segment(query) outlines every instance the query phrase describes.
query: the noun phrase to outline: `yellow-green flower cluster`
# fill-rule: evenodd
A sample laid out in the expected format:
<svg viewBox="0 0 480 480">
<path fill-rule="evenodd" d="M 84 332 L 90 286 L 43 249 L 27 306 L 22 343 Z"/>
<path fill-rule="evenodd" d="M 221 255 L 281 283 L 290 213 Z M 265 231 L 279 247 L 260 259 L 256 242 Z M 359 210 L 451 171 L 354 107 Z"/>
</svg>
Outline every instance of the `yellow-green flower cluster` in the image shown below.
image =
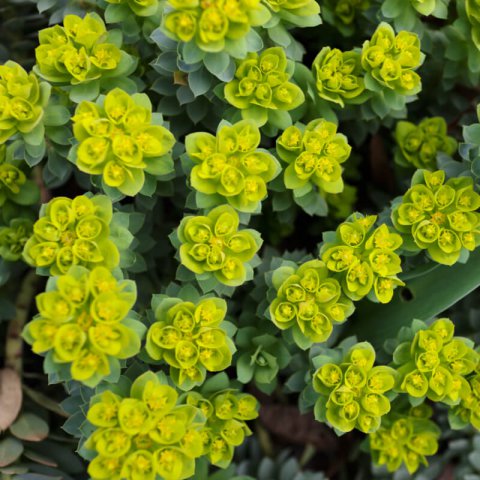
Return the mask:
<svg viewBox="0 0 480 480">
<path fill-rule="evenodd" d="M 353 300 L 359 300 L 368 295 L 373 295 L 380 303 L 388 303 L 392 298 L 394 289 L 398 286 L 404 284 L 396 275 L 402 271 L 400 256 L 396 252 L 402 244 L 402 237 L 385 224 L 373 229 L 377 216 L 364 216 L 355 213 L 349 221 L 344 222 L 337 228 L 335 241 L 325 243 L 321 249 L 321 258 L 329 270 L 336 273 L 340 279 L 345 294 Z"/>
<path fill-rule="evenodd" d="M 225 85 L 224 94 L 227 101 L 236 108 L 241 110 L 242 118 L 254 120 L 260 126 L 265 125 L 271 116 L 279 111 L 289 111 L 301 105 L 305 99 L 303 91 L 296 85 L 290 81 L 293 74 L 294 64 L 288 60 L 284 51 L 281 47 L 273 47 L 265 50 L 259 55 L 255 53 L 250 53 L 245 60 L 239 62 L 235 74 L 235 78 Z"/>
<path fill-rule="evenodd" d="M 225 369 L 231 365 L 232 355 L 235 350 L 234 345 L 221 325 L 225 317 L 227 309 L 226 301 L 219 298 L 206 298 L 196 303 L 184 301 L 180 299 L 166 297 L 160 303 L 155 312 L 155 321 L 149 329 L 147 336 L 146 350 L 152 359 L 166 361 L 170 366 L 170 376 L 176 385 L 183 389 L 188 390 L 195 386 L 203 384 L 206 377 L 206 372 L 217 372 Z"/>
<path fill-rule="evenodd" d="M 471 25 L 471 37 L 476 47 L 480 50 L 480 2 L 477 0 L 465 0 L 465 9 L 467 17 Z"/>
<path fill-rule="evenodd" d="M 286 188 L 295 190 L 299 195 L 301 190 L 310 190 L 315 185 L 321 192 L 332 193 L 338 193 L 343 191 L 344 185 L 341 166 L 350 156 L 351 148 L 346 137 L 337 132 L 337 127 L 334 123 L 321 119 L 310 122 L 304 129 L 301 125 L 288 127 L 277 140 L 277 152 L 280 158 L 289 164 L 284 173 L 284 180 Z"/>
<path fill-rule="evenodd" d="M 194 41 L 199 48 L 206 52 L 222 52 L 229 43 L 241 41 L 249 32 L 252 27 L 262 25 L 271 18 L 268 9 L 258 0 L 214 0 L 210 1 L 202 0 L 168 0 L 167 7 L 162 24 L 165 33 L 176 40 L 184 42 Z"/>
<path fill-rule="evenodd" d="M 47 354 L 47 358 L 55 364 L 68 366 L 71 378 L 90 386 L 94 386 L 113 371 L 119 369 L 119 360 L 129 358 L 137 354 L 140 349 L 140 342 L 145 329 L 143 324 L 128 317 L 136 299 L 136 287 L 134 281 L 116 279 L 109 270 L 103 267 L 97 267 L 91 270 L 78 266 L 73 266 L 62 276 L 51 278 L 47 286 L 47 291 L 36 296 L 36 302 L 39 315 L 27 325 L 24 331 L 24 337 L 36 354 Z"/>
<path fill-rule="evenodd" d="M 14 199 L 20 192 L 27 180 L 26 175 L 16 166 L 10 163 L 4 161 L 4 159 L 0 159 L 0 206 L 2 206 L 10 199 Z"/>
<path fill-rule="evenodd" d="M 39 82 L 38 78 L 32 73 L 28 73 L 18 64 L 12 61 L 7 61 L 4 65 L 0 65 L 0 144 L 4 144 L 9 138 L 18 133 L 25 134 L 29 133 L 41 122 L 44 112 L 44 108 L 48 101 L 50 94 L 50 87 L 45 82 Z"/>
<path fill-rule="evenodd" d="M 348 432 L 356 428 L 365 433 L 372 433 L 380 427 L 382 417 L 390 411 L 390 401 L 386 394 L 394 388 L 396 376 L 395 370 L 386 366 L 374 366 L 375 358 L 375 351 L 369 343 L 364 342 L 352 346 L 344 358 L 339 362 L 328 362 L 329 357 L 316 371 L 313 378 L 313 389 L 321 395 L 315 404 L 316 419 L 324 417 L 333 427 L 341 432 Z"/>
<path fill-rule="evenodd" d="M 29 219 L 19 218 L 13 218 L 10 222 L 8 226 L 0 226 L 0 257 L 8 261 L 17 261 L 21 259 L 24 247 L 33 232 L 33 227 L 32 223 Z"/>
<path fill-rule="evenodd" d="M 469 392 L 464 395 L 460 404 L 449 411 L 449 417 L 451 424 L 461 422 L 460 427 L 462 428 L 470 424 L 475 428 L 480 431 L 480 374 L 477 367 L 477 371 L 472 376 L 468 378 Z M 452 421 L 451 417 L 456 417 L 454 421 Z"/>
<path fill-rule="evenodd" d="M 354 307 L 352 301 L 345 296 L 338 281 L 331 277 L 326 265 L 319 260 L 310 260 L 298 268 L 283 266 L 274 271 L 272 280 L 277 292 L 277 296 L 270 305 L 269 310 L 271 320 L 281 330 L 292 329 L 293 338 L 300 346 L 307 347 L 314 343 L 324 342 L 330 337 L 334 324 L 339 324 L 343 322 L 353 313 Z"/>
<path fill-rule="evenodd" d="M 403 166 L 413 166 L 417 168 L 423 168 L 431 171 L 436 169 L 436 159 L 438 151 L 451 155 L 456 151 L 457 143 L 455 139 L 447 135 L 447 125 L 445 119 L 441 117 L 432 117 L 423 119 L 418 125 L 405 121 L 401 121 L 396 124 L 395 137 L 398 147 L 395 157 L 396 162 Z"/>
<path fill-rule="evenodd" d="M 412 186 L 404 195 L 400 203 L 395 206 L 392 211 L 392 220 L 397 230 L 404 236 L 406 249 L 413 251 L 426 250 L 431 258 L 436 262 L 447 265 L 451 265 L 457 262 L 463 250 L 473 251 L 480 243 L 480 195 L 474 191 L 473 180 L 469 177 L 452 178 L 445 182 L 445 172 L 441 170 L 434 172 L 419 169 L 412 179 Z"/>
<path fill-rule="evenodd" d="M 51 200 L 47 205 L 42 207 L 39 220 L 34 224 L 32 237 L 26 243 L 24 250 L 24 259 L 29 265 L 49 270 L 50 274 L 54 275 L 66 273 L 71 266 L 79 265 L 91 268 L 98 266 L 113 268 L 119 264 L 119 250 L 110 238 L 110 225 L 113 213 L 111 201 L 105 196 L 96 196 L 89 198 L 85 194 L 71 199 L 64 197 L 57 197 Z"/>
<path fill-rule="evenodd" d="M 148 372 L 137 378 L 132 386 L 129 397 L 123 397 L 107 390 L 95 396 L 91 400 L 87 418 L 96 428 L 92 435 L 85 441 L 84 448 L 97 454 L 89 464 L 88 472 L 92 480 L 154 480 L 158 478 L 165 480 L 183 480 L 195 474 L 195 459 L 202 455 L 202 432 L 205 422 L 205 418 L 200 409 L 179 401 L 177 390 L 162 381 L 152 372 Z"/>
<path fill-rule="evenodd" d="M 354 103 L 358 103 L 364 96 L 360 97 L 365 90 L 364 78 L 364 71 L 362 67 L 360 53 L 352 50 L 343 52 L 338 49 L 333 49 L 324 46 L 315 59 L 312 67 L 315 78 L 318 95 L 322 98 L 335 103 L 343 107 L 347 104 Z"/>
<path fill-rule="evenodd" d="M 135 94 L 131 96 L 119 88 L 115 88 L 96 103 L 85 101 L 79 104 L 72 119 L 74 133 L 79 145 L 73 149 L 71 157 L 81 171 L 94 175 L 101 175 L 105 186 L 117 189 L 125 195 L 134 196 L 142 189 L 145 181 L 145 174 L 160 175 L 170 173 L 173 168 L 173 162 L 169 154 L 175 142 L 173 135 L 164 127 L 152 119 L 152 106 L 146 94 Z"/>
<path fill-rule="evenodd" d="M 105 0 L 111 4 L 121 4 L 126 5 L 132 10 L 135 15 L 142 17 L 146 17 L 154 15 L 158 11 L 159 1 L 157 0 Z"/>
<path fill-rule="evenodd" d="M 474 350 L 472 341 L 462 337 L 454 337 L 454 323 L 446 317 L 437 320 L 427 328 L 419 330 L 411 341 L 402 342 L 396 349 L 393 358 L 399 375 L 398 390 L 407 393 L 412 397 L 419 398 L 426 397 L 432 401 L 455 405 L 470 392 L 469 384 L 465 377 L 474 372 L 480 360 L 480 355 Z"/>
<path fill-rule="evenodd" d="M 393 472 L 399 469 L 403 464 L 411 475 L 422 465 L 428 466 L 427 457 L 435 454 L 438 449 L 438 442 L 441 432 L 440 428 L 429 418 L 432 413 L 431 407 L 424 405 L 410 409 L 409 413 L 403 414 L 393 412 L 382 420 L 382 424 L 379 430 L 369 436 L 370 449 L 374 463 L 380 466 L 384 464 L 389 472 Z"/>
<path fill-rule="evenodd" d="M 335 16 L 337 18 L 345 25 L 351 25 L 354 21 L 359 12 L 366 10 L 371 4 L 371 0 L 327 0 L 327 5 L 332 9 Z"/>
<path fill-rule="evenodd" d="M 186 403 L 199 408 L 207 419 L 205 427 L 202 431 L 202 440 L 203 452 L 212 464 L 225 469 L 231 463 L 235 448 L 244 442 L 245 437 L 253 434 L 245 422 L 258 417 L 258 403 L 255 397 L 229 389 L 215 393 L 207 398 L 196 392 L 188 393 Z"/>
<path fill-rule="evenodd" d="M 63 26 L 57 25 L 39 31 L 39 40 L 40 44 L 35 51 L 37 64 L 35 68 L 39 75 L 50 82 L 75 85 L 90 82 L 102 78 L 110 78 L 126 74 L 135 64 L 134 59 L 120 49 L 119 38 L 106 30 L 103 20 L 97 14 L 89 13 L 82 18 L 75 15 L 66 15 L 63 22 Z"/>
<path fill-rule="evenodd" d="M 308 27 L 320 24 L 320 19 L 319 15 L 320 11 L 320 5 L 314 0 L 264 0 L 267 6 L 276 14 L 287 23 L 302 27 Z"/>
<path fill-rule="evenodd" d="M 279 173 L 281 168 L 277 160 L 266 150 L 258 148 L 261 138 L 260 131 L 253 120 L 244 120 L 230 126 L 225 124 L 219 126 L 216 136 L 202 132 L 198 132 L 187 135 L 185 142 L 187 154 L 196 165 L 192 169 L 190 178 L 192 187 L 203 194 L 218 197 L 219 203 L 227 202 L 239 211 L 252 212 L 259 209 L 261 201 L 267 197 L 267 183 L 274 179 Z"/>
<path fill-rule="evenodd" d="M 181 263 L 187 268 L 196 274 L 202 275 L 206 273 L 214 276 L 218 282 L 228 286 L 239 286 L 252 274 L 252 268 L 249 264 L 261 246 L 262 241 L 257 231 L 250 229 L 239 230 L 239 218 L 237 213 L 231 206 L 218 206 L 205 216 L 190 216 L 184 217 L 177 231 L 178 238 L 181 244 L 179 251 Z"/>
<path fill-rule="evenodd" d="M 412 95 L 418 93 L 421 89 L 421 79 L 415 71 L 421 64 L 423 60 L 423 56 L 420 50 L 420 41 L 418 36 L 414 33 L 402 31 L 396 35 L 392 27 L 383 22 L 377 29 L 370 40 L 364 42 L 361 57 L 361 63 L 366 72 L 369 82 L 376 82 L 383 88 L 392 90 L 403 95 Z"/>
</svg>

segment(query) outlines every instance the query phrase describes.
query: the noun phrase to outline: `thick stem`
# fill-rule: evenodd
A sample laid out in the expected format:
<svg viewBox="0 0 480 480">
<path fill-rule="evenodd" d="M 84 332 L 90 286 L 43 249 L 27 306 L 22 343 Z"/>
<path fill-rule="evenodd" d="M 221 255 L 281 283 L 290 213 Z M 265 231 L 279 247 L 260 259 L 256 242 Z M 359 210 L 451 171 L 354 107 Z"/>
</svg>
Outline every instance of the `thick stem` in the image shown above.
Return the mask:
<svg viewBox="0 0 480 480">
<path fill-rule="evenodd" d="M 32 301 L 35 295 L 38 278 L 34 271 L 30 270 L 26 275 L 21 283 L 20 290 L 16 299 L 15 306 L 16 313 L 14 318 L 9 323 L 7 329 L 5 356 L 5 367 L 14 369 L 21 377 L 23 366 L 23 341 L 21 335 L 24 326 L 28 319 L 29 314 Z"/>
</svg>

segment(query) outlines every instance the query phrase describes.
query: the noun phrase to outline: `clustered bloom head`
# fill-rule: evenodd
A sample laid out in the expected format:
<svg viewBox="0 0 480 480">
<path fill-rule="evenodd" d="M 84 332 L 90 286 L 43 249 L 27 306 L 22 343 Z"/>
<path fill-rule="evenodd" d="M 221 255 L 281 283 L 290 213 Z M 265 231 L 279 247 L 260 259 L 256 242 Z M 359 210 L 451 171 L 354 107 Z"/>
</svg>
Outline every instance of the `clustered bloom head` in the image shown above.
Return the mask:
<svg viewBox="0 0 480 480">
<path fill-rule="evenodd" d="M 32 73 L 28 73 L 18 64 L 12 61 L 8 61 L 0 67 L 0 144 L 4 144 L 9 138 L 18 133 L 22 134 L 26 134 L 30 132 L 41 122 L 44 112 L 44 108 L 48 101 L 50 94 L 50 88 L 48 84 L 44 82 L 39 82 L 38 78 Z"/>
<path fill-rule="evenodd" d="M 109 3 L 114 4 L 123 4 L 128 6 L 132 10 L 135 15 L 142 17 L 146 17 L 154 15 L 158 11 L 159 1 L 157 0 L 105 0 Z"/>
<path fill-rule="evenodd" d="M 470 424 L 475 428 L 480 431 L 480 374 L 477 369 L 475 373 L 468 377 L 469 391 L 463 397 L 460 404 L 449 410 L 449 418 L 453 428 L 464 427 Z"/>
<path fill-rule="evenodd" d="M 400 343 L 394 353 L 393 357 L 399 376 L 397 390 L 408 393 L 411 397 L 420 398 L 425 397 L 436 402 L 443 402 L 450 405 L 457 405 L 471 390 L 465 377 L 473 373 L 479 364 L 480 356 L 473 348 L 473 342 L 467 338 L 459 337 L 454 337 L 454 323 L 445 317 L 437 320 L 427 328 L 426 326 L 417 332 L 412 340 Z"/>
<path fill-rule="evenodd" d="M 289 164 L 284 173 L 284 180 L 286 188 L 295 190 L 298 195 L 309 190 L 315 186 L 319 191 L 327 193 L 340 193 L 344 187 L 341 164 L 347 160 L 350 155 L 351 148 L 346 137 L 337 132 L 337 127 L 334 123 L 321 119 L 310 122 L 305 128 L 302 124 L 288 127 L 277 140 L 277 152 L 280 158 Z"/>
<path fill-rule="evenodd" d="M 177 391 L 152 372 L 147 372 L 134 380 L 128 397 L 123 397 L 107 390 L 93 397 L 86 418 L 96 429 L 86 441 L 83 448 L 96 454 L 89 464 L 88 473 L 93 480 L 154 480 L 158 478 L 165 480 L 181 480 L 192 477 L 195 471 L 195 459 L 202 455 L 202 432 L 205 422 L 205 417 L 199 408 L 180 401 Z"/>
<path fill-rule="evenodd" d="M 277 291 L 277 296 L 270 305 L 269 310 L 271 319 L 276 326 L 283 330 L 292 329 L 293 337 L 297 343 L 304 346 L 326 341 L 332 333 L 333 325 L 343 323 L 353 312 L 354 308 L 353 304 L 342 292 L 341 286 L 337 280 L 332 278 L 324 263 L 319 260 L 311 260 L 297 268 L 286 266 L 281 267 L 274 271 L 272 279 L 273 284 Z"/>
<path fill-rule="evenodd" d="M 201 0 L 167 0 L 168 9 L 165 13 L 162 25 L 166 34 L 178 41 L 187 42 L 193 41 L 202 50 L 206 52 L 221 52 L 232 42 L 239 42 L 247 35 L 252 27 L 261 25 L 269 20 L 270 16 L 267 8 L 258 0 L 215 0 L 211 1 Z"/>
<path fill-rule="evenodd" d="M 187 135 L 185 142 L 187 154 L 195 164 L 191 172 L 191 184 L 197 191 L 210 196 L 216 196 L 221 203 L 227 202 L 239 211 L 252 212 L 259 209 L 260 203 L 267 195 L 267 183 L 274 179 L 279 173 L 281 168 L 275 157 L 265 150 L 258 148 L 261 138 L 259 129 L 252 120 L 244 120 L 233 125 L 221 124 L 215 137 L 208 133 L 198 132 Z"/>
<path fill-rule="evenodd" d="M 39 314 L 24 330 L 24 336 L 36 354 L 45 354 L 55 364 L 69 366 L 70 377 L 89 386 L 94 386 L 113 371 L 120 369 L 119 360 L 129 358 L 139 353 L 141 337 L 145 327 L 139 322 L 127 317 L 136 300 L 136 287 L 133 281 L 116 279 L 110 271 L 103 267 L 97 267 L 90 271 L 83 267 L 73 265 L 65 275 L 51 278 L 47 285 L 47 291 L 38 295 L 36 301 Z"/>
<path fill-rule="evenodd" d="M 300 26 L 311 26 L 316 25 L 320 22 L 318 14 L 320 13 L 320 5 L 314 0 L 265 0 L 265 2 L 270 9 L 277 14 L 288 23 Z"/>
<path fill-rule="evenodd" d="M 463 250 L 473 251 L 480 243 L 480 214 L 478 210 L 480 206 L 480 195 L 474 191 L 473 180 L 469 177 L 452 178 L 445 182 L 445 172 L 441 170 L 434 172 L 419 169 L 412 179 L 412 185 L 392 211 L 392 220 L 397 230 L 404 236 L 406 249 L 416 251 L 425 249 L 434 261 L 446 265 L 451 265 L 457 262 Z"/>
<path fill-rule="evenodd" d="M 136 195 L 143 187 L 145 180 L 145 174 L 167 174 L 172 168 L 172 161 L 169 154 L 175 142 L 173 135 L 164 127 L 152 118 L 152 106 L 146 94 L 135 94 L 131 96 L 119 88 L 115 88 L 95 103 L 85 101 L 79 104 L 72 119 L 74 133 L 79 144 L 72 152 L 73 159 L 80 170 L 91 175 L 101 175 L 106 186 L 118 189 L 121 193 L 131 196 Z"/>
<path fill-rule="evenodd" d="M 327 356 L 315 373 L 313 379 L 313 389 L 321 395 L 316 403 L 315 408 L 317 419 L 323 417 L 336 429 L 342 432 L 348 432 L 356 428 L 365 433 L 372 433 L 380 427 L 382 417 L 390 411 L 390 400 L 385 394 L 393 389 L 395 382 L 395 370 L 386 366 L 374 366 L 375 358 L 375 350 L 368 342 L 355 344 L 339 362 L 327 362 Z"/>
<path fill-rule="evenodd" d="M 421 79 L 415 71 L 421 64 L 423 60 L 423 56 L 420 50 L 420 41 L 418 36 L 414 33 L 402 31 L 396 35 L 392 27 L 383 22 L 377 29 L 370 40 L 364 41 L 361 60 L 363 66 L 371 80 L 376 81 L 381 87 L 393 90 L 403 95 L 412 95 L 419 92 L 421 88 Z"/>
<path fill-rule="evenodd" d="M 79 265 L 91 268 L 95 266 L 105 266 L 111 269 L 119 264 L 119 251 L 115 244 L 109 239 L 112 216 L 112 204 L 108 197 L 100 195 L 89 198 L 85 194 L 71 199 L 64 197 L 56 197 L 41 208 L 39 220 L 34 224 L 33 234 L 27 242 L 24 249 L 24 258 L 28 264 L 41 268 L 49 269 L 51 275 L 65 274 L 72 265 Z"/>
<path fill-rule="evenodd" d="M 359 12 L 366 10 L 370 6 L 371 0 L 327 0 L 327 5 L 332 9 L 335 16 L 337 18 L 345 25 L 351 25 L 354 21 Z"/>
<path fill-rule="evenodd" d="M 228 286 L 239 286 L 251 275 L 251 266 L 247 263 L 252 260 L 261 245 L 262 241 L 258 233 L 251 229 L 238 230 L 239 224 L 239 218 L 237 213 L 231 206 L 218 206 L 205 216 L 188 216 L 183 219 L 178 229 L 177 235 L 181 245 L 179 250 L 181 262 L 184 266 L 196 274 L 210 273 L 221 283 Z"/>
<path fill-rule="evenodd" d="M 0 160 L 0 206 L 2 206 L 9 200 L 15 201 L 15 199 L 27 181 L 26 175 L 15 165 Z"/>
<path fill-rule="evenodd" d="M 149 329 L 147 336 L 146 351 L 153 360 L 165 360 L 170 366 L 170 376 L 176 385 L 183 389 L 188 390 L 195 386 L 203 384 L 206 376 L 206 371 L 217 372 L 225 369 L 231 365 L 232 355 L 235 350 L 233 343 L 221 325 L 225 317 L 227 306 L 225 301 L 219 298 L 206 298 L 196 303 L 184 301 L 180 299 L 166 297 L 160 303 L 155 312 L 156 321 Z"/>
<path fill-rule="evenodd" d="M 119 48 L 118 37 L 107 32 L 104 22 L 98 15 L 90 13 L 83 18 L 75 15 L 65 15 L 63 26 L 57 25 L 39 31 L 39 40 L 40 44 L 35 51 L 37 64 L 35 70 L 42 77 L 50 82 L 74 85 L 93 81 L 102 78 L 110 78 L 125 74 L 135 63 L 133 59 Z"/>
<path fill-rule="evenodd" d="M 253 434 L 245 422 L 258 417 L 258 403 L 255 397 L 249 394 L 240 393 L 234 390 L 228 389 L 215 393 L 207 398 L 196 392 L 187 394 L 186 403 L 201 409 L 207 419 L 205 427 L 202 431 L 202 440 L 203 450 L 202 454 L 207 456 L 210 462 L 214 465 L 225 469 L 231 463 L 235 448 L 244 442 L 245 437 Z"/>
<path fill-rule="evenodd" d="M 418 125 L 405 121 L 401 121 L 396 124 L 395 137 L 398 147 L 395 158 L 398 163 L 403 166 L 413 166 L 417 168 L 423 168 L 431 171 L 436 169 L 436 159 L 438 151 L 451 155 L 456 151 L 457 143 L 455 139 L 447 135 L 447 125 L 445 119 L 441 117 L 432 117 L 423 119 Z"/>
<path fill-rule="evenodd" d="M 17 261 L 21 259 L 24 247 L 33 232 L 33 226 L 30 220 L 22 218 L 15 218 L 10 221 L 9 226 L 0 226 L 0 257 L 8 261 Z"/>
<path fill-rule="evenodd" d="M 343 52 L 338 49 L 332 49 L 329 47 L 323 47 L 313 62 L 313 71 L 315 76 L 318 95 L 325 100 L 336 103 L 342 107 L 350 103 L 358 103 L 359 97 L 365 90 L 364 78 L 364 73 L 361 62 L 361 54 L 355 51 L 349 51 Z"/>
<path fill-rule="evenodd" d="M 350 219 L 343 223 L 337 228 L 335 241 L 325 243 L 321 250 L 321 257 L 329 270 L 336 273 L 341 280 L 344 293 L 353 300 L 359 300 L 368 295 L 373 295 L 380 303 L 388 303 L 392 298 L 394 289 L 398 286 L 404 284 L 396 275 L 402 271 L 400 256 L 395 252 L 402 244 L 402 239 L 400 235 L 394 232 L 385 224 L 373 229 L 377 216 L 364 216 L 355 213 Z"/>
<path fill-rule="evenodd" d="M 389 472 L 393 472 L 397 470 L 404 464 L 411 476 L 418 469 L 421 464 L 428 466 L 427 457 L 435 454 L 438 449 L 438 442 L 441 432 L 440 428 L 429 418 L 432 414 L 432 409 L 426 405 L 411 408 L 405 415 L 394 411 L 383 419 L 381 427 L 369 436 L 370 448 L 374 463 L 380 466 L 384 464 Z"/>
<path fill-rule="evenodd" d="M 224 95 L 227 101 L 236 108 L 241 110 L 242 118 L 254 120 L 260 126 L 266 125 L 269 117 L 269 111 L 289 111 L 301 105 L 305 99 L 303 91 L 296 85 L 290 81 L 293 74 L 294 64 L 288 60 L 284 51 L 281 47 L 273 47 L 265 50 L 259 55 L 255 53 L 250 53 L 245 60 L 239 62 L 235 74 L 235 78 L 225 85 Z"/>
</svg>

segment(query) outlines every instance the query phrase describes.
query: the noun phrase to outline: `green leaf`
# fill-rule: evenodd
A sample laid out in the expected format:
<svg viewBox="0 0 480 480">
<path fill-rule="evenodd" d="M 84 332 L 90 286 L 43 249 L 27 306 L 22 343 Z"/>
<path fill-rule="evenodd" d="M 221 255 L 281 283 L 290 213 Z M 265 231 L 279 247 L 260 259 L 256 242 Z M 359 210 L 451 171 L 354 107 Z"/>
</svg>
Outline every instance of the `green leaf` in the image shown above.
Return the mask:
<svg viewBox="0 0 480 480">
<path fill-rule="evenodd" d="M 441 266 L 409 281 L 405 289 L 398 289 L 392 301 L 386 305 L 370 303 L 365 301 L 358 304 L 354 319 L 346 324 L 344 336 L 362 333 L 362 338 L 369 341 L 377 347 L 382 345 L 386 339 L 395 337 L 401 327 L 410 325 L 414 318 L 429 320 L 443 312 L 480 286 L 480 277 L 478 270 L 480 259 L 480 248 L 472 252 L 467 263 L 463 264 L 458 263 L 452 266 Z"/>
<path fill-rule="evenodd" d="M 36 415 L 31 413 L 24 413 L 10 426 L 10 430 L 13 435 L 22 440 L 37 442 L 43 440 L 48 436 L 49 430 L 48 424 L 42 419 Z"/>
<path fill-rule="evenodd" d="M 22 454 L 24 449 L 22 443 L 15 439 L 11 438 L 6 438 L 0 441 L 0 467 L 5 467 L 16 461 Z"/>
<path fill-rule="evenodd" d="M 44 122 L 46 126 L 54 127 L 63 125 L 67 123 L 70 119 L 70 114 L 69 110 L 65 107 L 60 105 L 50 105 L 45 109 Z"/>
</svg>

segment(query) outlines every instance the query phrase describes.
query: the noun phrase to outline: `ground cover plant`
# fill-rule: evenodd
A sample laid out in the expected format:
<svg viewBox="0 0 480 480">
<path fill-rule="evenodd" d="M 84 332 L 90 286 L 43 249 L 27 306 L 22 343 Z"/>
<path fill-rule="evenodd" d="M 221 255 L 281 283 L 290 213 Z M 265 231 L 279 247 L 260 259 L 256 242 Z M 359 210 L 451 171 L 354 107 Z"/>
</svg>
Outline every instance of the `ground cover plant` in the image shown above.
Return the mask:
<svg viewBox="0 0 480 480">
<path fill-rule="evenodd" d="M 0 9 L 0 479 L 168 480 L 480 479 L 480 3 L 476 0 L 4 0 Z"/>
</svg>

